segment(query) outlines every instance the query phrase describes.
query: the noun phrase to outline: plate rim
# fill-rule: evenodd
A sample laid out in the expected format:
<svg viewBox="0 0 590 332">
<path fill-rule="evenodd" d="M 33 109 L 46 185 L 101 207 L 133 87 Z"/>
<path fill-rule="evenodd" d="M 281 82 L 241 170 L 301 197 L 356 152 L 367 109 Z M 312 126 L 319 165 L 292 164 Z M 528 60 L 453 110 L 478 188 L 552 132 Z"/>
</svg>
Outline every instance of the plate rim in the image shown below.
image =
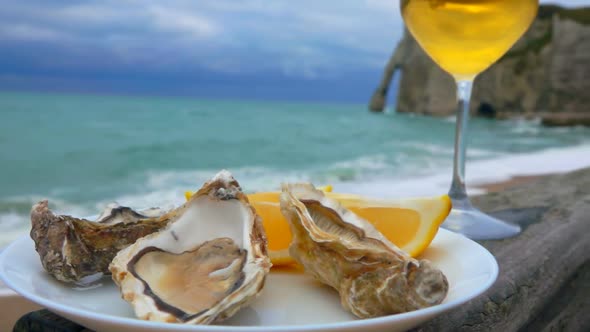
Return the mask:
<svg viewBox="0 0 590 332">
<path fill-rule="evenodd" d="M 196 331 L 227 331 L 262 332 L 279 331 L 283 332 L 294 331 L 307 331 L 330 330 L 342 328 L 359 328 L 409 320 L 423 316 L 433 316 L 456 307 L 481 295 L 489 289 L 497 280 L 499 273 L 499 267 L 496 259 L 487 249 L 480 244 L 460 234 L 441 228 L 438 232 L 448 233 L 452 236 L 457 236 L 479 247 L 482 251 L 491 269 L 490 277 L 475 291 L 468 296 L 433 306 L 399 314 L 341 322 L 313 324 L 291 325 L 251 326 L 215 325 L 191 325 L 157 322 L 142 320 L 135 318 L 115 316 L 102 313 L 98 313 L 85 309 L 80 309 L 49 300 L 15 286 L 5 273 L 5 262 L 12 248 L 25 241 L 30 241 L 29 235 L 23 235 L 11 243 L 0 252 L 0 279 L 10 288 L 20 295 L 32 302 L 40 305 L 48 309 L 66 313 L 70 315 L 96 321 L 107 322 L 134 328 L 143 328 L 184 331 L 188 329 Z"/>
</svg>

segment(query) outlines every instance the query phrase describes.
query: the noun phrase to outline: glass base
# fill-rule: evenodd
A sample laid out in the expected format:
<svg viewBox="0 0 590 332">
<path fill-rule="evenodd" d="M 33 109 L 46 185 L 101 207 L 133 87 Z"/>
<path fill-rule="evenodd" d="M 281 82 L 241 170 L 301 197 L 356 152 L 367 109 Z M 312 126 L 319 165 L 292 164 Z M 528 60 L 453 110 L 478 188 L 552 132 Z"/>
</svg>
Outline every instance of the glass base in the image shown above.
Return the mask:
<svg viewBox="0 0 590 332">
<path fill-rule="evenodd" d="M 488 215 L 475 208 L 467 198 L 459 200 L 453 199 L 453 207 L 450 214 L 441 226 L 442 227 L 451 231 L 462 234 L 471 239 L 478 240 L 494 240 L 512 237 L 518 235 L 521 231 L 521 227 L 498 219 Z"/>
</svg>

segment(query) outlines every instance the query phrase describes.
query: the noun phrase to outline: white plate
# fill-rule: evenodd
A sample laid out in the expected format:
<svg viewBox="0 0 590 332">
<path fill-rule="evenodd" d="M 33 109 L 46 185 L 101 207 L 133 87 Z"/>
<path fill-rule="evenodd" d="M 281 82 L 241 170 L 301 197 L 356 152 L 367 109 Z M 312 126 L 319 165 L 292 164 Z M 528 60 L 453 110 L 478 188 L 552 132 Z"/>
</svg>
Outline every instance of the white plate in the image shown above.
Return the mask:
<svg viewBox="0 0 590 332">
<path fill-rule="evenodd" d="M 26 298 L 90 329 L 101 331 L 286 331 L 294 332 L 305 331 L 402 331 L 419 325 L 481 294 L 493 284 L 498 274 L 498 266 L 493 256 L 478 244 L 460 235 L 440 229 L 435 239 L 422 257 L 430 260 L 446 274 L 450 285 L 448 296 L 442 304 L 412 312 L 364 320 L 357 319 L 343 310 L 340 305 L 338 294 L 330 288 L 320 284 L 304 274 L 286 271 L 272 271 L 259 298 L 249 307 L 244 309 L 222 325 L 210 326 L 193 326 L 152 322 L 136 319 L 130 306 L 122 299 L 114 283 L 108 279 L 90 289 L 77 288 L 58 282 L 48 275 L 41 266 L 39 257 L 30 238 L 24 237 L 11 244 L 0 256 L 0 276 L 8 286 Z"/>
</svg>

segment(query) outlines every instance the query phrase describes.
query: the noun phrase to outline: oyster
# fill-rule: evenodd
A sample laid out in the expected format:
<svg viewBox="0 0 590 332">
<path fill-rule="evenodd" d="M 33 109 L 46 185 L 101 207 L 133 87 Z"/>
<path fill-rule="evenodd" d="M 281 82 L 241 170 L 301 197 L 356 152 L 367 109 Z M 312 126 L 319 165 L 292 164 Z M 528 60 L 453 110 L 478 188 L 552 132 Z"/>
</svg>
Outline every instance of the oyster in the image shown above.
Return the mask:
<svg viewBox="0 0 590 332">
<path fill-rule="evenodd" d="M 297 261 L 304 266 L 306 273 L 310 273 L 320 281 L 339 291 L 342 307 L 361 318 L 366 318 L 410 311 L 440 303 L 447 296 L 448 284 L 446 277 L 426 260 L 417 261 L 391 243 L 368 222 L 342 207 L 337 201 L 324 196 L 323 192 L 315 189 L 311 184 L 284 185 L 280 198 L 281 211 L 289 222 L 293 235 L 293 240 L 289 249 L 290 255 Z"/>
<path fill-rule="evenodd" d="M 124 299 L 130 302 L 139 318 L 148 320 L 194 324 L 207 324 L 220 321 L 231 316 L 241 308 L 248 305 L 260 291 L 271 266 L 267 253 L 267 243 L 261 220 L 249 203 L 247 198 L 241 191 L 239 185 L 228 172 L 222 171 L 206 184 L 182 206 L 166 215 L 172 220 L 167 227 L 143 238 L 117 254 L 110 266 L 113 279 L 120 288 Z"/>
<path fill-rule="evenodd" d="M 116 205 L 109 206 L 100 216 L 97 222 L 73 217 L 66 215 L 56 215 L 48 208 L 48 201 L 44 200 L 34 205 L 31 212 L 31 221 L 32 227 L 30 235 L 35 243 L 35 248 L 39 255 L 43 266 L 48 273 L 60 281 L 69 282 L 82 282 L 101 273 L 109 273 L 108 266 L 118 251 L 132 244 L 139 238 L 159 230 L 167 224 L 168 220 L 164 218 L 156 218 L 164 212 L 157 209 L 153 209 L 137 212 L 129 208 Z"/>
</svg>

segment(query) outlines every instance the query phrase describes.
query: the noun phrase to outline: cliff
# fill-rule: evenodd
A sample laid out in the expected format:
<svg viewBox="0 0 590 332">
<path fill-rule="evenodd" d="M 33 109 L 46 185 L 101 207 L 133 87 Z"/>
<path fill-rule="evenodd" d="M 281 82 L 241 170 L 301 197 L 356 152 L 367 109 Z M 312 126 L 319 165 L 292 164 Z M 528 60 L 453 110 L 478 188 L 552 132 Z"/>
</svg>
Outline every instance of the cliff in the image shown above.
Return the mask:
<svg viewBox="0 0 590 332">
<path fill-rule="evenodd" d="M 567 9 L 550 5 L 543 5 L 539 9 L 537 18 L 527 33 L 514 45 L 510 51 L 495 64 L 476 78 L 471 112 L 476 115 L 498 118 L 524 117 L 529 118 L 542 118 L 544 124 L 551 125 L 590 124 L 590 8 Z M 401 74 L 401 78 L 396 108 L 396 112 L 411 112 L 439 116 L 446 116 L 454 114 L 456 109 L 455 86 L 451 77 L 437 66 L 422 50 L 410 34 L 406 31 L 403 38 L 395 50 L 386 67 L 382 81 L 371 99 L 369 107 L 371 111 L 382 111 L 385 105 L 386 97 L 393 74 L 399 70 Z"/>
</svg>

